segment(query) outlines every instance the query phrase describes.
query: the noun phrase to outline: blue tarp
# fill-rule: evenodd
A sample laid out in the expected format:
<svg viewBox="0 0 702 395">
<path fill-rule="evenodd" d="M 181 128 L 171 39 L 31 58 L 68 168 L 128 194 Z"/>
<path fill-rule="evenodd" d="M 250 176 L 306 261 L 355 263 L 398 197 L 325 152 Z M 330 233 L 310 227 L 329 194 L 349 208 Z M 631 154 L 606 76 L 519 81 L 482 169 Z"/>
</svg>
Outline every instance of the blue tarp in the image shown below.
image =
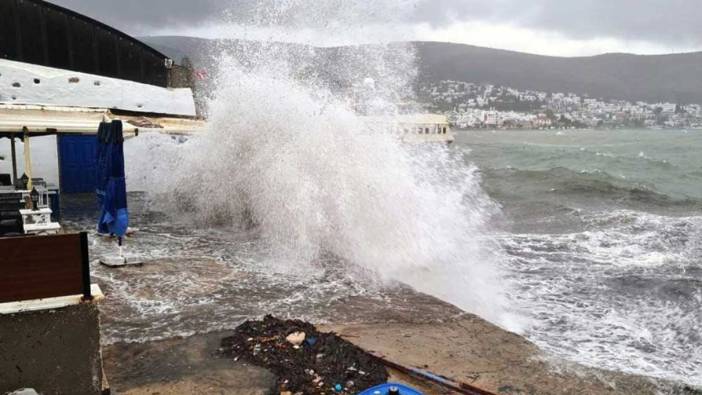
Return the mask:
<svg viewBox="0 0 702 395">
<path fill-rule="evenodd" d="M 100 124 L 97 137 L 97 181 L 96 192 L 100 215 L 98 223 L 98 233 L 107 234 L 123 237 L 126 233 L 128 225 L 128 215 L 124 163 L 123 140 L 123 130 L 121 121 L 113 121 L 109 123 L 104 122 Z"/>
</svg>

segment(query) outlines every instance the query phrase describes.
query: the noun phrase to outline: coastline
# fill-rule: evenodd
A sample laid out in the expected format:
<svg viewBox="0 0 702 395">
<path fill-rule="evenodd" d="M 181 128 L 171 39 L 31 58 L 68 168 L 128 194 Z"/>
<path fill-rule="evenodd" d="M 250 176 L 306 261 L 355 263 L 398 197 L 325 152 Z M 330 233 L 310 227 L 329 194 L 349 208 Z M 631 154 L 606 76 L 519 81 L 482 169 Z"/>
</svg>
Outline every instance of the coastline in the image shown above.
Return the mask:
<svg viewBox="0 0 702 395">
<path fill-rule="evenodd" d="M 504 330 L 472 314 L 454 315 L 455 307 L 444 303 L 446 307 L 445 313 L 427 320 L 416 317 L 396 317 L 393 323 L 381 322 L 377 317 L 350 323 L 340 322 L 318 325 L 319 330 L 338 333 L 342 337 L 375 355 L 407 367 L 421 369 L 498 394 L 655 394 L 659 393 L 698 394 L 702 393 L 687 386 L 647 377 L 591 368 L 550 357 L 521 336 Z M 276 394 L 275 377 L 265 369 L 226 359 L 217 355 L 221 339 L 229 335 L 230 331 L 216 331 L 209 333 L 142 343 L 117 343 L 103 347 L 105 370 L 113 391 L 122 394 L 182 393 L 201 392 L 229 394 Z M 440 387 L 415 380 L 395 370 L 390 370 L 392 380 L 408 383 L 418 387 L 428 394 L 450 393 Z"/>
<path fill-rule="evenodd" d="M 677 127 L 635 127 L 631 126 L 611 127 L 542 127 L 538 128 L 530 127 L 467 127 L 463 128 L 453 125 L 451 129 L 455 132 L 496 131 L 607 131 L 630 130 L 655 131 L 697 130 L 702 130 L 702 127 L 689 127 L 685 128 Z"/>
</svg>

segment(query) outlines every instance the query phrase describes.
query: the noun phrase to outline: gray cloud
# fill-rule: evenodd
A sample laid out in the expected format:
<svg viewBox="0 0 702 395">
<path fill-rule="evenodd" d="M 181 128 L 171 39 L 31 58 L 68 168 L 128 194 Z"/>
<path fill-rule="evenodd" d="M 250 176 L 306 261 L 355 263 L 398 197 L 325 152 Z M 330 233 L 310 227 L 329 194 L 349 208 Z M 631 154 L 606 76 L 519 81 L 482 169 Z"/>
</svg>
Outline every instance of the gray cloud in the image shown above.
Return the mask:
<svg viewBox="0 0 702 395">
<path fill-rule="evenodd" d="M 432 0 L 417 0 L 412 9 L 405 18 L 408 23 L 429 23 L 435 27 L 457 22 L 474 22 L 503 23 L 526 28 L 558 32 L 570 38 L 583 39 L 607 37 L 628 40 L 642 40 L 664 45 L 702 45 L 702 8 L 697 0 Z M 245 22 L 255 17 L 255 11 L 264 1 L 256 0 L 50 0 L 54 2 L 90 16 L 133 34 L 147 34 L 154 30 L 226 20 Z M 314 0 L 315 4 L 344 4 L 349 3 L 338 0 Z M 370 18 L 379 20 L 383 15 L 369 15 Z M 275 20 L 284 23 L 285 18 Z M 409 0 L 396 0 L 405 3 Z M 355 7 L 360 8 L 356 0 Z"/>
<path fill-rule="evenodd" d="M 248 1 L 228 0 L 51 0 L 49 2 L 65 7 L 103 22 L 131 34 L 146 34 L 156 29 L 171 26 L 182 26 L 190 24 L 197 24 L 226 19 L 228 10 L 234 11 L 241 8 L 249 12 L 252 2 Z"/>
<path fill-rule="evenodd" d="M 584 39 L 608 37 L 629 40 L 643 40 L 665 45 L 678 45 L 683 43 L 697 45 L 702 44 L 702 8 L 699 0 L 504 0 L 424 0 L 419 3 L 415 15 L 416 21 L 428 22 L 434 25 L 447 24 L 456 21 L 480 21 L 494 23 L 505 23 L 520 27 L 557 32 L 571 38 Z"/>
</svg>

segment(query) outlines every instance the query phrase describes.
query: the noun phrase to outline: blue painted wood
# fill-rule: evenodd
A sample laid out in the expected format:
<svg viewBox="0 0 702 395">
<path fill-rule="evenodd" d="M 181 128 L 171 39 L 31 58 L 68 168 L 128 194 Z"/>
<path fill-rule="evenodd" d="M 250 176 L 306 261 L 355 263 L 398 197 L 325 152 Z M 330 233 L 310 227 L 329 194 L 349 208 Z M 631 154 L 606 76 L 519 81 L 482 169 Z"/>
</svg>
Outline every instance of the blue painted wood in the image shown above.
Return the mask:
<svg viewBox="0 0 702 395">
<path fill-rule="evenodd" d="M 96 186 L 97 161 L 96 157 L 97 141 L 96 136 L 74 135 L 59 135 L 58 140 L 60 183 L 61 193 L 94 193 Z"/>
</svg>

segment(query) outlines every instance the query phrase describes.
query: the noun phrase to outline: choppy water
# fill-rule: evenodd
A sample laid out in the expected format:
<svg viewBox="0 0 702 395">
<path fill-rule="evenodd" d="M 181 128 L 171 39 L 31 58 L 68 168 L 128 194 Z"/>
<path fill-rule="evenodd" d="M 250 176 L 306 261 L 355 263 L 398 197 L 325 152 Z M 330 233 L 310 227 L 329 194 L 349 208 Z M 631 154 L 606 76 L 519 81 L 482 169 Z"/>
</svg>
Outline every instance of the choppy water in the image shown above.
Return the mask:
<svg viewBox="0 0 702 395">
<path fill-rule="evenodd" d="M 702 147 L 702 131 L 651 131 L 493 132 L 458 132 L 458 141 L 451 150 L 478 167 L 484 189 L 500 206 L 500 212 L 492 216 L 486 240 L 497 240 L 501 250 L 503 275 L 515 285 L 508 296 L 515 307 L 511 313 L 529 319 L 522 333 L 551 354 L 588 365 L 670 379 L 697 385 L 702 384 L 702 240 L 702 159 L 694 153 Z M 147 261 L 146 267 L 113 271 L 94 264 L 93 273 L 110 297 L 103 307 L 104 341 L 142 341 L 232 327 L 245 319 L 267 313 L 325 321 L 381 321 L 431 319 L 461 314 L 397 284 L 377 283 L 336 256 L 321 256 L 310 264 L 283 265 L 255 230 L 233 230 L 229 227 L 198 227 L 157 212 L 143 193 L 130 194 L 133 224 L 140 229 L 137 237 L 129 240 L 127 251 Z M 94 216 L 84 208 L 92 204 L 92 196 L 65 201 L 70 226 L 89 227 Z M 114 250 L 108 241 L 92 237 L 93 256 Z"/>
<path fill-rule="evenodd" d="M 370 127 L 361 114 L 393 119 L 400 103 L 412 103 L 417 64 L 411 44 L 387 44 L 366 26 L 380 21 L 402 35 L 403 15 L 413 9 L 411 1 L 264 2 L 250 17 L 251 26 L 233 25 L 246 38 L 248 29 L 276 27 L 309 32 L 310 44 L 331 40 L 376 43 L 336 50 L 330 60 L 308 46 L 284 46 L 268 43 L 222 48 L 208 108 L 208 126 L 201 136 L 187 140 L 158 135 L 142 135 L 125 146 L 129 189 L 147 192 L 130 196 L 134 225 L 142 230 L 129 242 L 128 251 L 150 261 L 145 267 L 113 271 L 94 265 L 94 274 L 111 296 L 104 308 L 104 341 L 139 341 L 230 327 L 246 318 L 269 313 L 326 321 L 428 319 L 461 313 L 409 289 L 408 285 L 529 337 L 552 354 L 585 364 L 702 384 L 702 342 L 699 334 L 702 302 L 700 256 L 702 164 L 700 132 L 627 131 L 607 132 L 461 132 L 454 146 L 407 146 L 377 127 Z M 90 226 L 91 216 L 77 215 L 89 203 L 77 201 L 67 217 L 77 227 Z M 97 256 L 114 247 L 93 237 L 92 253 Z"/>
<path fill-rule="evenodd" d="M 543 348 L 561 356 L 590 365 L 702 384 L 702 155 L 702 131 L 682 131 L 619 130 L 615 131 L 502 131 L 459 132 L 458 146 L 471 149 L 464 157 L 480 167 L 484 186 L 492 198 L 501 203 L 503 215 L 494 228 L 508 257 L 506 263 L 519 286 L 512 296 L 532 319 L 532 324 L 524 334 Z"/>
<path fill-rule="evenodd" d="M 384 43 L 371 25 L 381 22 L 402 37 L 404 14 L 413 9 L 413 1 L 367 0 L 318 2 L 306 1 L 260 3 L 251 15 L 240 17 L 252 26 L 233 25 L 241 38 L 260 38 L 256 28 L 280 27 L 283 32 L 306 32 L 309 43 L 330 42 L 377 43 L 336 50 L 332 60 L 319 55 L 313 47 L 244 42 L 236 48 L 217 48 L 223 55 L 214 78 L 206 134 L 192 139 L 143 135 L 126 143 L 128 185 L 133 192 L 129 197 L 133 225 L 141 230 L 127 242 L 127 252 L 146 261 L 145 267 L 110 270 L 93 263 L 93 275 L 109 296 L 103 307 L 103 341 L 144 341 L 232 327 L 248 318 L 269 313 L 318 321 L 429 320 L 462 313 L 412 290 L 410 286 L 527 336 L 551 354 L 589 365 L 702 385 L 702 131 L 540 131 L 460 132 L 453 146 L 404 147 L 391 135 L 369 128 L 358 114 L 391 117 L 398 112 L 397 103 L 413 103 L 412 87 L 418 70 L 411 45 Z M 93 197 L 64 198 L 67 227 L 89 229 L 96 217 Z M 90 242 L 93 258 L 115 250 L 114 245 L 93 235 Z"/>
<path fill-rule="evenodd" d="M 335 257 L 323 256 L 313 262 L 301 262 L 295 267 L 280 263 L 278 255 L 270 251 L 254 231 L 235 231 L 230 228 L 198 228 L 187 222 L 181 222 L 152 209 L 144 193 L 129 193 L 131 224 L 138 229 L 136 235 L 125 240 L 125 256 L 143 261 L 145 266 L 117 269 L 106 268 L 97 261 L 101 256 L 118 254 L 115 241 L 97 236 L 94 231 L 90 234 L 91 270 L 93 280 L 99 283 L 107 297 L 101 305 L 102 341 L 107 344 L 118 342 L 142 342 L 233 328 L 245 320 L 270 314 L 282 317 L 306 319 L 316 322 L 357 322 L 430 321 L 464 314 L 459 310 L 420 294 L 399 283 L 382 286 L 354 271 Z M 74 229 L 93 229 L 96 216 L 94 195 L 74 196 L 63 198 L 64 217 L 63 226 Z"/>
</svg>

